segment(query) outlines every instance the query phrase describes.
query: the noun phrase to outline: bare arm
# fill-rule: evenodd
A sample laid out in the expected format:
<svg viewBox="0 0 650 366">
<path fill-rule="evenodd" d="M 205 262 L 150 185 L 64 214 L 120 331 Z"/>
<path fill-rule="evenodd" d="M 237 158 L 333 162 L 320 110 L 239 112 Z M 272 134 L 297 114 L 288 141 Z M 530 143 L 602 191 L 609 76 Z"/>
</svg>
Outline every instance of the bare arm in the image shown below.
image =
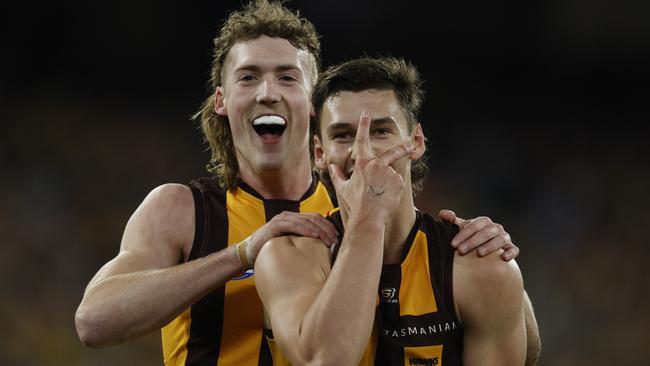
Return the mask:
<svg viewBox="0 0 650 366">
<path fill-rule="evenodd" d="M 378 286 L 383 253 L 383 227 L 374 221 L 370 222 L 349 223 L 335 266 L 330 270 L 330 258 L 328 249 L 316 239 L 291 237 L 275 239 L 261 251 L 255 270 L 257 275 L 256 286 L 270 319 L 276 341 L 284 353 L 293 364 L 356 365 L 361 358 L 369 340 L 373 326 Z"/>
<path fill-rule="evenodd" d="M 525 291 L 524 302 L 524 312 L 526 327 L 527 341 L 526 366 L 535 366 L 540 356 L 541 350 L 541 341 L 538 326 L 531 301 L 527 293 Z"/>
<path fill-rule="evenodd" d="M 453 272 L 454 296 L 459 318 L 464 328 L 463 364 L 468 365 L 520 366 L 524 364 L 526 356 L 526 327 L 524 317 L 524 294 L 522 277 L 515 261 L 504 262 L 499 257 L 501 253 L 495 252 L 485 257 L 455 255 Z"/>
<path fill-rule="evenodd" d="M 126 226 L 119 253 L 116 257 L 101 268 L 88 285 L 75 316 L 76 328 L 82 342 L 91 347 L 98 347 L 122 342 L 160 328 L 200 298 L 223 284 L 242 268 L 232 248 L 214 254 L 191 262 L 178 265 L 189 252 L 194 235 L 194 206 L 192 194 L 189 188 L 183 185 L 169 184 L 153 190 L 133 214 Z"/>
<path fill-rule="evenodd" d="M 75 317 L 76 328 L 82 342 L 91 347 L 99 347 L 122 342 L 160 328 L 208 293 L 222 286 L 234 275 L 242 271 L 241 263 L 232 247 L 186 263 L 178 264 L 189 257 L 195 229 L 195 212 L 193 195 L 186 185 L 168 184 L 153 190 L 138 208 L 127 223 L 118 255 L 99 270 L 87 287 Z M 253 263 L 261 247 L 271 238 L 287 232 L 315 236 L 327 243 L 335 241 L 336 231 L 332 224 L 317 214 L 302 214 L 283 212 L 256 231 L 247 248 L 250 262 Z"/>
</svg>

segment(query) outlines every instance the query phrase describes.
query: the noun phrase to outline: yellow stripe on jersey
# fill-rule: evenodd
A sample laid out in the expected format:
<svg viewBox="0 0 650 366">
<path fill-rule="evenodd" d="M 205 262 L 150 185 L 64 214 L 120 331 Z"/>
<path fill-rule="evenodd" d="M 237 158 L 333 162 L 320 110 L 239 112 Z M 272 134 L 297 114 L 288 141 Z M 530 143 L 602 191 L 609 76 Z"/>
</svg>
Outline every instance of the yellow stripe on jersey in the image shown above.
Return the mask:
<svg viewBox="0 0 650 366">
<path fill-rule="evenodd" d="M 330 211 L 333 206 L 332 202 L 328 194 L 324 185 L 319 182 L 316 187 L 315 192 L 309 197 L 300 203 L 300 207 L 299 211 L 302 213 L 311 213 L 309 212 L 325 214 L 327 213 L 322 210 L 326 207 L 330 207 Z"/>
<path fill-rule="evenodd" d="M 401 265 L 402 279 L 409 279 L 407 280 L 402 280 L 399 294 L 400 316 L 409 315 L 417 316 L 438 311 L 434 294 L 429 271 L 429 260 L 427 240 L 426 236 L 422 231 L 418 231 L 409 252 Z"/>
<path fill-rule="evenodd" d="M 162 346 L 164 362 L 165 365 L 184 365 L 187 357 L 187 342 L 189 338 L 191 319 L 189 308 L 171 322 L 161 329 L 162 339 Z"/>
<path fill-rule="evenodd" d="M 406 347 L 404 347 L 404 365 L 430 365 L 443 366 L 442 357 L 443 345 L 436 345 L 434 346 Z"/>
<path fill-rule="evenodd" d="M 254 276 L 245 279 L 227 282 L 225 288 L 223 327 L 218 365 L 228 365 L 257 366 L 259 355 L 259 346 L 262 340 L 263 318 L 262 304 L 256 292 L 254 281 Z M 226 203 L 228 216 L 228 247 L 243 241 L 249 234 L 266 224 L 264 202 L 241 189 L 237 189 L 233 192 L 227 191 Z M 258 350 L 254 355 L 250 354 L 251 350 Z"/>
</svg>

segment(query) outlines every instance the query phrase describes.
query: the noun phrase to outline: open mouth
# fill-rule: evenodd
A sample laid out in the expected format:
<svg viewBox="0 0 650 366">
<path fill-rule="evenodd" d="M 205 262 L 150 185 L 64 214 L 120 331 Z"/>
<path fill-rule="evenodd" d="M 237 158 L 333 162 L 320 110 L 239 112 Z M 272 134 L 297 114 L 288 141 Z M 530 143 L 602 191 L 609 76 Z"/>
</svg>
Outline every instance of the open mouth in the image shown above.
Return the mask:
<svg viewBox="0 0 650 366">
<path fill-rule="evenodd" d="M 256 133 L 265 139 L 276 138 L 280 137 L 286 129 L 286 124 L 285 120 L 281 117 L 272 115 L 267 115 L 256 118 L 253 122 L 253 127 Z"/>
</svg>

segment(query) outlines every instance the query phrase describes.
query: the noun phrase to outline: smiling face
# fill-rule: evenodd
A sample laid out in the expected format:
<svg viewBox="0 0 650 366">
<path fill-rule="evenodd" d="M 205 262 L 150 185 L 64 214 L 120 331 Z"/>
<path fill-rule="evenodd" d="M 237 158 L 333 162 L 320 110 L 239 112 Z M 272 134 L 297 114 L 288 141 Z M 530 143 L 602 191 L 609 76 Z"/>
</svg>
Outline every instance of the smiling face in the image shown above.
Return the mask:
<svg viewBox="0 0 650 366">
<path fill-rule="evenodd" d="M 333 163 L 349 176 L 353 173 L 356 152 L 355 138 L 360 116 L 362 111 L 368 111 L 372 119 L 369 133 L 372 152 L 376 156 L 410 139 L 415 147 L 415 151 L 406 158 L 396 161 L 392 166 L 404 179 L 406 186 L 410 187 L 410 160 L 420 159 L 424 152 L 424 139 L 420 125 L 416 125 L 413 131 L 409 131 L 404 113 L 397 100 L 395 93 L 391 90 L 368 89 L 359 92 L 343 91 L 327 98 L 324 103 L 320 119 L 320 138 L 315 136 L 315 151 L 316 164 L 319 169 L 326 171 L 329 164 Z M 410 195 L 410 189 L 403 190 Z"/>
<path fill-rule="evenodd" d="M 226 58 L 223 71 L 223 86 L 217 89 L 215 104 L 215 110 L 217 114 L 228 117 L 237 158 L 240 176 L 243 180 L 269 172 L 294 172 L 297 166 L 310 165 L 309 150 L 309 120 L 311 109 L 309 98 L 311 92 L 313 60 L 308 52 L 295 47 L 285 39 L 262 36 L 255 39 L 235 44 L 230 50 Z"/>
</svg>

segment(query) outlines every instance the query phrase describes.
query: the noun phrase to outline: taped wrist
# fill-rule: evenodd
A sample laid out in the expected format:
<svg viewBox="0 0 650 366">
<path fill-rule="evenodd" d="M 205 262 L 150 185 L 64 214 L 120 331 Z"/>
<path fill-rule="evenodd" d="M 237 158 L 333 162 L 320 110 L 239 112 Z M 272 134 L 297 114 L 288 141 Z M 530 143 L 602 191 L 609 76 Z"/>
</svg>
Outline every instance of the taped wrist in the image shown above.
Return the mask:
<svg viewBox="0 0 650 366">
<path fill-rule="evenodd" d="M 244 272 L 245 271 L 253 268 L 254 263 L 254 259 L 251 258 L 249 247 L 248 249 L 252 236 L 252 235 L 236 245 L 236 251 L 238 259 L 241 264 Z"/>
</svg>

